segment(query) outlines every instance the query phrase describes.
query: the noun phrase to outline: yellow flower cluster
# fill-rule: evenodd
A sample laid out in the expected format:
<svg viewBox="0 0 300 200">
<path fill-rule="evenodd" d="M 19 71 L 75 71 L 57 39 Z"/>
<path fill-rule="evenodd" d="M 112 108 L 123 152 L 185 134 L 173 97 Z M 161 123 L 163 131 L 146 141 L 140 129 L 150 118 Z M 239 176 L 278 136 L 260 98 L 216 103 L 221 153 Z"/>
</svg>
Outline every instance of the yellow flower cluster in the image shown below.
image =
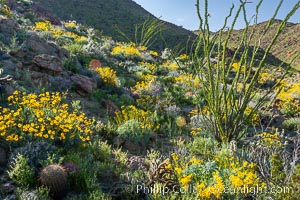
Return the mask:
<svg viewBox="0 0 300 200">
<path fill-rule="evenodd" d="M 290 82 L 286 80 L 282 80 L 280 83 L 280 87 L 279 85 L 275 90 L 280 90 L 277 97 L 279 101 L 277 105 L 279 109 L 282 109 L 287 111 L 293 115 L 294 115 L 300 112 L 300 83 L 290 83 Z"/>
<path fill-rule="evenodd" d="M 189 158 L 185 157 L 181 157 L 177 154 L 173 153 L 167 161 L 167 165 L 165 167 L 166 170 L 173 170 L 179 183 L 182 188 L 186 190 L 190 184 L 196 185 L 197 190 L 199 198 L 204 199 L 221 199 L 226 187 L 227 188 L 233 191 L 239 191 L 244 187 L 250 187 L 261 186 L 260 180 L 257 175 L 255 171 L 256 164 L 250 163 L 246 161 L 239 161 L 233 156 L 226 158 L 222 157 L 220 158 L 227 161 L 225 162 L 218 160 L 216 156 L 215 159 L 216 168 L 209 170 L 206 162 L 195 157 Z M 207 161 L 211 163 L 210 159 Z M 245 191 L 246 193 L 252 191 Z M 243 195 L 248 195 L 246 194 L 240 194 Z"/>
<path fill-rule="evenodd" d="M 53 36 L 57 38 L 62 36 L 64 37 L 68 37 L 74 39 L 75 42 L 87 41 L 87 37 L 85 36 L 79 35 L 76 33 L 69 31 L 67 31 L 60 27 L 56 27 L 51 24 L 51 22 L 47 21 L 42 21 L 40 22 L 36 22 L 34 27 L 32 29 L 34 30 L 50 32 Z M 65 27 L 68 28 L 72 27 L 73 28 L 77 26 L 76 23 L 72 22 L 67 22 L 66 24 L 65 22 Z"/>
<path fill-rule="evenodd" d="M 212 185 L 208 185 L 206 186 L 203 182 L 197 185 L 197 189 L 198 191 L 199 197 L 206 199 L 210 199 L 214 196 L 215 198 L 220 199 L 223 192 L 224 192 L 225 188 L 223 181 L 219 173 L 219 172 L 215 171 L 217 172 L 213 172 L 213 183 Z"/>
<path fill-rule="evenodd" d="M 138 46 L 138 48 L 137 46 L 138 50 L 142 51 L 146 51 L 147 49 L 147 47 L 145 46 Z M 133 46 L 136 44 L 132 43 L 130 44 Z"/>
<path fill-rule="evenodd" d="M 134 91 L 140 94 L 141 94 L 145 91 L 147 91 L 151 89 L 151 85 L 152 81 L 155 81 L 155 79 L 150 79 L 152 80 L 148 80 L 135 83 L 137 84 L 133 87 L 131 87 L 131 91 Z M 156 76 L 152 77 L 155 78 L 155 77 Z"/>
<path fill-rule="evenodd" d="M 184 86 L 193 87 L 199 87 L 200 85 L 200 81 L 198 77 L 193 77 L 193 75 L 191 74 L 181 74 L 180 76 L 176 77 L 174 77 L 174 81 L 179 84 Z"/>
<path fill-rule="evenodd" d="M 154 130 L 159 128 L 159 126 L 155 126 L 151 118 L 152 112 L 150 111 L 145 111 L 141 109 L 139 109 L 132 105 L 128 106 L 123 106 L 121 109 L 121 111 L 114 113 L 116 114 L 115 118 L 114 118 L 117 124 L 120 125 L 127 121 L 131 120 L 135 120 L 141 123 L 142 125 L 141 127 L 142 129 L 147 128 Z"/>
<path fill-rule="evenodd" d="M 246 67 L 245 66 L 241 66 L 240 63 L 236 62 L 237 63 L 233 63 L 232 66 L 232 71 L 237 72 L 238 72 L 240 69 L 242 73 L 244 73 L 246 69 Z"/>
<path fill-rule="evenodd" d="M 76 22 L 72 21 L 68 21 L 70 22 L 65 22 L 64 25 L 66 28 L 76 28 L 77 26 Z"/>
<path fill-rule="evenodd" d="M 243 90 L 247 91 L 249 87 L 249 83 L 243 84 L 245 83 L 237 83 L 236 86 L 236 91 L 241 92 Z"/>
<path fill-rule="evenodd" d="M 139 66 L 143 66 L 147 69 L 153 74 L 157 72 L 157 66 L 154 64 L 147 62 L 139 62 L 138 64 Z"/>
<path fill-rule="evenodd" d="M 7 17 L 11 17 L 9 16 L 13 13 L 11 13 L 11 9 L 6 5 L 2 5 L 0 8 L 0 13 Z"/>
<path fill-rule="evenodd" d="M 300 96 L 300 83 L 293 83 L 289 84 L 285 84 L 283 87 L 283 88 L 278 95 L 278 98 L 279 100 L 287 102 L 288 101 L 294 101 L 297 97 L 299 100 Z"/>
<path fill-rule="evenodd" d="M 202 131 L 202 128 L 198 127 L 199 128 L 195 128 L 191 130 L 190 134 L 195 137 L 199 135 Z"/>
<path fill-rule="evenodd" d="M 233 170 L 234 173 L 230 175 L 229 179 L 231 183 L 231 185 L 235 188 L 250 187 L 255 186 L 259 184 L 259 179 L 257 175 L 254 170 L 253 170 L 255 166 L 253 163 L 249 163 L 246 161 L 244 161 L 241 166 L 239 163 L 240 162 L 232 162 L 230 165 Z"/>
<path fill-rule="evenodd" d="M 146 81 L 156 80 L 157 77 L 155 75 L 149 74 L 145 74 L 144 76 L 143 74 L 141 78 Z"/>
<path fill-rule="evenodd" d="M 178 58 L 178 59 L 182 60 L 186 60 L 190 57 L 186 54 L 181 54 Z"/>
<path fill-rule="evenodd" d="M 100 76 L 104 83 L 115 86 L 119 85 L 118 84 L 118 78 L 115 70 L 112 69 L 108 67 L 101 68 L 103 67 L 99 67 L 94 70 L 100 75 Z"/>
<path fill-rule="evenodd" d="M 92 134 L 92 129 L 93 120 L 87 118 L 84 113 L 77 114 L 77 110 L 71 113 L 68 112 L 68 104 L 62 104 L 62 97 L 66 94 L 60 94 L 59 92 L 51 93 L 47 92 L 38 95 L 34 94 L 28 94 L 24 92 L 15 91 L 12 96 L 7 97 L 10 104 L 14 109 L 4 108 L 0 107 L 0 128 L 1 136 L 6 138 L 9 141 L 17 141 L 26 137 L 47 139 L 54 140 L 72 140 L 78 138 L 82 141 L 89 141 Z"/>
<path fill-rule="evenodd" d="M 150 50 L 149 53 L 154 56 L 158 56 L 158 52 Z"/>
<path fill-rule="evenodd" d="M 273 134 L 268 132 L 264 132 L 259 134 L 256 134 L 256 136 L 261 137 L 262 144 L 266 146 L 270 146 L 274 144 L 274 145 L 279 146 L 281 146 L 282 145 L 279 134 L 277 131 Z"/>
<path fill-rule="evenodd" d="M 126 57 L 131 56 L 140 56 L 140 51 L 132 45 L 119 45 L 115 47 L 112 50 L 111 55 L 121 55 L 119 54 L 126 56 Z"/>
<path fill-rule="evenodd" d="M 247 105 L 247 106 L 244 112 L 245 115 L 248 116 L 252 113 L 251 124 L 255 125 L 259 125 L 260 121 L 259 119 L 259 115 L 255 112 L 253 110 L 250 106 Z"/>
<path fill-rule="evenodd" d="M 272 73 L 261 73 L 258 78 L 258 83 L 263 84 L 264 84 L 269 81 L 273 81 L 275 77 L 274 76 Z"/>
<path fill-rule="evenodd" d="M 53 28 L 53 27 L 50 21 L 40 21 L 42 22 L 37 22 L 35 23 L 35 27 L 32 29 L 42 31 L 47 31 L 47 32 L 52 30 Z"/>
<path fill-rule="evenodd" d="M 169 63 L 171 62 L 167 62 L 165 63 L 161 66 L 169 71 L 174 71 L 178 69 L 179 69 L 179 67 L 177 63 L 175 62 L 173 62 Z"/>
<path fill-rule="evenodd" d="M 189 117 L 196 116 L 194 115 L 199 115 L 200 113 L 199 109 L 196 108 L 196 109 L 191 110 L 189 114 Z"/>
</svg>

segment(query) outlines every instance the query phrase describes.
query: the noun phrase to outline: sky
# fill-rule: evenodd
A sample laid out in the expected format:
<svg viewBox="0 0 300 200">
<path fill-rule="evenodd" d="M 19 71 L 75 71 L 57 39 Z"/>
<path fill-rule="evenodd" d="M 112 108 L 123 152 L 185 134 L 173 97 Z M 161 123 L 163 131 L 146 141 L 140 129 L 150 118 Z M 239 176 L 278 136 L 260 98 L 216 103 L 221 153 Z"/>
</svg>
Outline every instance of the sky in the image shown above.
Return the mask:
<svg viewBox="0 0 300 200">
<path fill-rule="evenodd" d="M 189 30 L 197 30 L 199 27 L 199 21 L 197 15 L 195 3 L 196 3 L 196 0 L 133 0 L 138 4 L 151 13 L 155 16 L 162 19 L 162 20 L 170 22 L 183 27 Z M 237 8 L 239 4 L 239 0 L 209 0 L 209 6 L 208 11 L 210 15 L 209 19 L 210 27 L 211 31 L 217 31 L 223 26 L 225 18 L 229 12 L 231 5 L 235 4 Z M 268 20 L 273 14 L 280 0 L 264 0 L 259 11 L 258 18 L 258 22 L 262 22 Z M 278 19 L 283 19 L 288 12 L 292 7 L 298 0 L 285 0 L 278 14 Z M 255 13 L 256 4 L 260 1 L 256 0 L 249 0 L 247 1 L 253 3 L 248 3 L 246 7 L 247 11 L 247 17 L 250 19 Z M 295 14 L 289 21 L 296 23 L 300 23 L 300 9 Z M 237 22 L 235 29 L 239 29 L 244 28 L 245 24 L 241 18 Z M 202 6 L 204 1 L 200 0 L 200 4 L 202 1 Z"/>
</svg>

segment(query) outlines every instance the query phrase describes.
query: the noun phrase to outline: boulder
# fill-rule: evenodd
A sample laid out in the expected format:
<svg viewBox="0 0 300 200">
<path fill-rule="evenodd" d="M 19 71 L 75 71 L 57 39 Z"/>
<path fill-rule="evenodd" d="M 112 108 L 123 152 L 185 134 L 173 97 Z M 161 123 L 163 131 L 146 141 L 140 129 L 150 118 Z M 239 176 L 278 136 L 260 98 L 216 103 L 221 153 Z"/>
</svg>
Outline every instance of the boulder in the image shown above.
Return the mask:
<svg viewBox="0 0 300 200">
<path fill-rule="evenodd" d="M 49 55 L 47 54 L 42 54 L 35 56 L 33 59 L 33 63 L 34 63 L 42 69 L 48 71 L 52 72 L 59 73 L 63 71 L 63 65 L 61 61 L 58 57 Z"/>
<path fill-rule="evenodd" d="M 103 98 L 101 102 L 102 104 L 102 105 L 106 107 L 108 115 L 111 117 L 115 117 L 116 114 L 115 113 L 120 111 L 120 110 L 112 101 L 104 99 Z"/>
<path fill-rule="evenodd" d="M 90 77 L 85 76 L 83 75 L 75 74 L 70 77 L 71 79 L 80 89 L 89 94 L 95 89 L 97 88 L 97 83 L 95 79 Z"/>
<path fill-rule="evenodd" d="M 70 57 L 70 54 L 68 50 L 64 48 L 60 48 L 58 54 L 58 55 L 60 59 L 65 59 Z"/>
<path fill-rule="evenodd" d="M 15 90 L 14 88 L 9 85 L 4 85 L 5 92 L 8 96 L 12 95 Z M 0 164 L 1 166 L 1 162 L 0 160 Z"/>
<path fill-rule="evenodd" d="M 70 90 L 71 89 L 73 84 L 72 80 L 71 80 L 69 75 L 68 72 L 63 72 L 58 76 L 50 77 L 50 83 L 52 88 L 57 88 L 55 89 L 59 91 L 63 91 Z"/>
<path fill-rule="evenodd" d="M 28 32 L 28 37 L 25 42 L 25 46 L 35 55 L 44 54 L 48 54 L 53 56 L 57 56 L 59 48 L 54 44 L 53 43 L 49 43 L 42 39 L 34 32 Z"/>
<path fill-rule="evenodd" d="M 4 148 L 0 147 L 0 166 L 5 166 L 7 163 L 7 159 L 6 150 Z"/>
<path fill-rule="evenodd" d="M 44 19 L 49 21 L 54 25 L 62 25 L 61 22 L 58 17 L 53 14 L 53 13 L 43 7 L 38 3 L 32 3 L 31 8 L 32 10 L 38 18 L 44 18 Z"/>
<path fill-rule="evenodd" d="M 1 36 L 0 34 L 0 39 L 7 44 L 10 43 L 10 40 L 17 30 L 18 29 L 18 25 L 14 22 L 14 20 L 0 16 L 0 30 Z"/>
</svg>

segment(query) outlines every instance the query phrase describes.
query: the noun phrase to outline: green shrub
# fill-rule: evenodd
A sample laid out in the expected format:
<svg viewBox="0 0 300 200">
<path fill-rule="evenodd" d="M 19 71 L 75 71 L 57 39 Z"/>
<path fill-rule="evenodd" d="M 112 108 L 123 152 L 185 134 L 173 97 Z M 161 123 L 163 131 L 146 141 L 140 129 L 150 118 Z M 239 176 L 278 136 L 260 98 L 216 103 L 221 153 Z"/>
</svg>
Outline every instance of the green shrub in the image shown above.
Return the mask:
<svg viewBox="0 0 300 200">
<path fill-rule="evenodd" d="M 53 155 L 55 156 L 51 156 L 51 160 L 55 163 L 59 162 L 60 158 L 59 156 L 55 154 L 55 152 L 57 148 L 54 146 L 48 143 L 44 142 L 32 142 L 22 147 L 16 148 L 13 152 L 10 157 L 10 160 L 13 160 L 17 158 L 19 154 L 23 155 L 27 155 L 26 156 L 28 160 L 28 164 L 32 170 L 34 170 L 36 174 L 43 165 L 43 163 L 46 163 L 49 159 L 49 155 Z"/>
<path fill-rule="evenodd" d="M 41 187 L 36 188 L 38 189 L 28 191 L 23 189 L 24 188 L 17 188 L 15 192 L 16 196 L 18 200 L 42 200 L 40 199 L 47 200 L 51 200 L 51 198 L 49 196 L 49 190 L 45 187 L 41 186 Z"/>
<path fill-rule="evenodd" d="M 96 138 L 94 138 L 93 141 L 90 142 L 87 147 L 87 151 L 91 153 L 97 161 L 103 161 L 101 162 L 110 161 L 111 156 L 112 154 L 112 150 L 110 145 L 106 143 L 108 142 L 106 141 L 101 141 L 100 139 Z"/>
<path fill-rule="evenodd" d="M 10 165 L 10 169 L 7 172 L 10 178 L 19 186 L 23 187 L 28 188 L 34 185 L 36 182 L 34 169 L 31 168 L 28 163 L 29 159 L 25 156 L 21 154 L 18 154 L 15 159 L 14 159 Z"/>
<path fill-rule="evenodd" d="M 116 132 L 117 132 L 118 135 L 123 138 L 135 142 L 149 141 L 150 138 L 153 133 L 153 131 L 147 127 L 141 127 L 143 126 L 139 121 L 135 120 L 128 120 L 118 127 Z"/>
</svg>

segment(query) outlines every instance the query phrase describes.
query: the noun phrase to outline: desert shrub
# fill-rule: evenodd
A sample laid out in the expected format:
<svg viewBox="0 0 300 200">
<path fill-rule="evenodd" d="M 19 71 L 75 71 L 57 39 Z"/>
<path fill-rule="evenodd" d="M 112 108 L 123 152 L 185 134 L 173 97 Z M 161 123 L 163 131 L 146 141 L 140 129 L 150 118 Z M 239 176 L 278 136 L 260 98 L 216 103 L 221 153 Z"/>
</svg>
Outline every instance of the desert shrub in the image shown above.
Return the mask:
<svg viewBox="0 0 300 200">
<path fill-rule="evenodd" d="M 296 100 L 292 101 L 287 101 L 282 104 L 280 109 L 281 113 L 289 117 L 296 117 L 298 113 L 299 115 L 300 110 L 300 106 L 299 106 L 297 101 Z"/>
<path fill-rule="evenodd" d="M 116 115 L 114 119 L 117 125 L 120 125 L 129 120 L 135 120 L 141 123 L 142 127 L 141 126 L 142 129 L 147 128 L 154 130 L 158 129 L 160 127 L 157 125 L 155 125 L 153 117 L 152 118 L 153 113 L 150 111 L 145 111 L 134 106 L 135 105 L 131 105 L 129 106 L 125 106 L 121 107 L 121 111 L 117 112 L 116 111 Z"/>
<path fill-rule="evenodd" d="M 247 2 L 240 1 L 240 5 L 233 14 L 234 5 L 232 7 L 229 14 L 225 19 L 224 25 L 216 34 L 212 35 L 210 29 L 208 15 L 208 0 L 203 0 L 203 5 L 197 0 L 197 11 L 200 21 L 200 33 L 195 43 L 195 49 L 191 59 L 194 64 L 191 68 L 194 76 L 199 78 L 200 82 L 204 83 L 202 87 L 205 94 L 204 98 L 207 108 L 208 114 L 203 114 L 205 128 L 210 131 L 219 142 L 229 142 L 233 140 L 239 140 L 246 135 L 254 115 L 262 105 L 264 101 L 272 91 L 278 84 L 271 86 L 265 94 L 260 97 L 252 108 L 251 112 L 246 116 L 244 114 L 249 104 L 259 91 L 257 84 L 258 81 L 263 81 L 262 76 L 267 55 L 284 28 L 286 23 L 299 7 L 299 2 L 295 4 L 291 10 L 286 15 L 284 19 L 276 29 L 275 33 L 258 63 L 254 61 L 259 52 L 259 46 L 261 40 L 269 30 L 282 4 L 282 0 L 279 4 L 273 16 L 266 25 L 262 34 L 258 38 L 252 37 L 255 32 L 255 28 L 249 29 L 250 22 L 247 18 L 245 5 L 246 7 Z M 243 17 L 246 27 L 243 32 L 237 48 L 232 55 L 229 59 L 227 53 L 229 48 L 228 45 L 230 39 L 236 22 L 238 17 Z M 257 18 L 262 0 L 256 5 L 256 13 L 254 21 L 257 22 Z M 228 19 L 233 15 L 233 21 L 228 30 L 226 30 Z M 254 44 L 253 50 L 249 50 L 250 42 Z M 216 59 L 216 63 L 211 60 L 212 54 Z M 285 77 L 285 73 L 277 79 L 281 80 Z M 200 10 L 200 5 L 205 8 Z M 235 91 L 239 88 L 238 92 Z"/>
<path fill-rule="evenodd" d="M 108 143 L 107 145 L 107 141 L 102 141 L 98 138 L 90 142 L 89 143 L 87 147 L 87 151 L 91 153 L 94 157 L 94 159 L 98 160 L 99 161 L 106 162 L 104 161 L 109 161 L 111 157 L 112 153 L 111 147 Z"/>
<path fill-rule="evenodd" d="M 11 163 L 10 165 L 10 169 L 7 172 L 9 176 L 18 186 L 24 187 L 26 187 L 24 188 L 33 186 L 36 182 L 35 173 L 33 169 L 29 166 L 27 157 L 21 154 L 18 154 Z"/>
<path fill-rule="evenodd" d="M 71 56 L 71 57 L 66 59 L 63 61 L 63 65 L 65 70 L 70 71 L 75 73 L 79 73 L 82 67 L 77 64 L 78 61 L 76 57 L 75 56 Z"/>
<path fill-rule="evenodd" d="M 46 187 L 42 186 L 34 190 L 25 190 L 22 188 L 17 188 L 15 192 L 16 196 L 18 200 L 41 200 L 39 199 L 47 200 L 51 200 L 50 196 L 49 195 L 49 191 Z"/>
<path fill-rule="evenodd" d="M 119 136 L 125 139 L 127 139 L 131 141 L 138 142 L 145 141 L 149 141 L 149 140 L 152 134 L 153 136 L 153 132 L 150 128 L 146 127 L 138 121 L 133 119 L 131 120 L 126 121 L 118 127 L 116 131 Z"/>
<path fill-rule="evenodd" d="M 15 91 L 12 96 L 7 97 L 12 108 L 1 108 L 0 113 L 1 122 L 0 123 L 1 137 L 4 137 L 6 141 L 16 142 L 28 139 L 55 141 L 64 141 L 70 143 L 79 141 L 83 142 L 91 140 L 93 120 L 86 117 L 84 113 L 77 113 L 77 111 L 70 112 L 68 104 L 63 104 L 62 101 L 64 94 L 58 93 L 60 92 L 52 93 L 46 92 L 38 95 L 34 94 L 28 94 L 25 92 Z"/>
<path fill-rule="evenodd" d="M 103 67 L 105 68 L 100 67 L 96 69 L 95 70 L 100 76 L 104 83 L 110 85 L 114 86 L 118 86 L 119 85 L 119 81 L 117 76 L 116 71 L 108 67 Z"/>
<path fill-rule="evenodd" d="M 192 198 L 211 199 L 227 198 L 231 199 L 235 197 L 244 198 L 248 196 L 253 196 L 252 192 L 247 190 L 244 192 L 240 190 L 243 188 L 247 188 L 256 187 L 263 188 L 264 186 L 255 168 L 255 164 L 234 156 L 231 150 L 227 147 L 221 147 L 212 152 L 211 158 L 203 158 L 202 156 L 182 155 L 174 153 L 171 156 L 167 161 L 168 164 L 164 167 L 167 171 L 173 171 L 175 179 L 178 183 L 177 190 L 183 193 L 188 193 L 194 197 Z"/>
<path fill-rule="evenodd" d="M 60 158 L 61 157 L 55 154 L 57 148 L 54 146 L 48 143 L 44 142 L 31 142 L 33 143 L 28 143 L 27 145 L 14 149 L 13 153 L 10 155 L 10 159 L 8 160 L 12 161 L 16 159 L 17 158 L 19 154 L 24 155 L 26 155 L 27 159 L 27 162 L 30 167 L 36 174 L 43 165 L 49 158 L 49 155 L 50 157 L 54 164 L 55 163 L 59 162 Z M 53 155 L 55 155 L 54 156 L 50 156 L 50 155 Z"/>
<path fill-rule="evenodd" d="M 299 131 L 300 127 L 300 118 L 289 118 L 291 119 L 286 119 L 283 123 L 282 125 L 284 129 L 285 129 L 289 131 L 295 130 L 298 129 Z"/>
<path fill-rule="evenodd" d="M 295 199 L 300 195 L 299 186 L 299 168 L 300 166 L 299 161 L 300 135 L 298 130 L 293 136 L 284 135 L 284 131 L 279 132 L 277 129 L 273 134 L 269 133 L 263 133 L 261 138 L 257 140 L 252 141 L 247 147 L 244 147 L 245 152 L 244 155 L 246 155 L 251 162 L 256 162 L 257 170 L 260 174 L 261 179 L 265 182 L 266 189 L 268 189 L 263 191 L 267 191 L 273 188 L 277 189 L 281 192 L 260 194 L 266 198 L 283 199 Z"/>
<path fill-rule="evenodd" d="M 7 1 L 6 0 L 2 0 L 1 2 L 0 0 L 0 14 L 2 14 L 7 17 L 11 17 L 13 14 L 11 11 L 10 7 L 6 5 Z"/>
</svg>

